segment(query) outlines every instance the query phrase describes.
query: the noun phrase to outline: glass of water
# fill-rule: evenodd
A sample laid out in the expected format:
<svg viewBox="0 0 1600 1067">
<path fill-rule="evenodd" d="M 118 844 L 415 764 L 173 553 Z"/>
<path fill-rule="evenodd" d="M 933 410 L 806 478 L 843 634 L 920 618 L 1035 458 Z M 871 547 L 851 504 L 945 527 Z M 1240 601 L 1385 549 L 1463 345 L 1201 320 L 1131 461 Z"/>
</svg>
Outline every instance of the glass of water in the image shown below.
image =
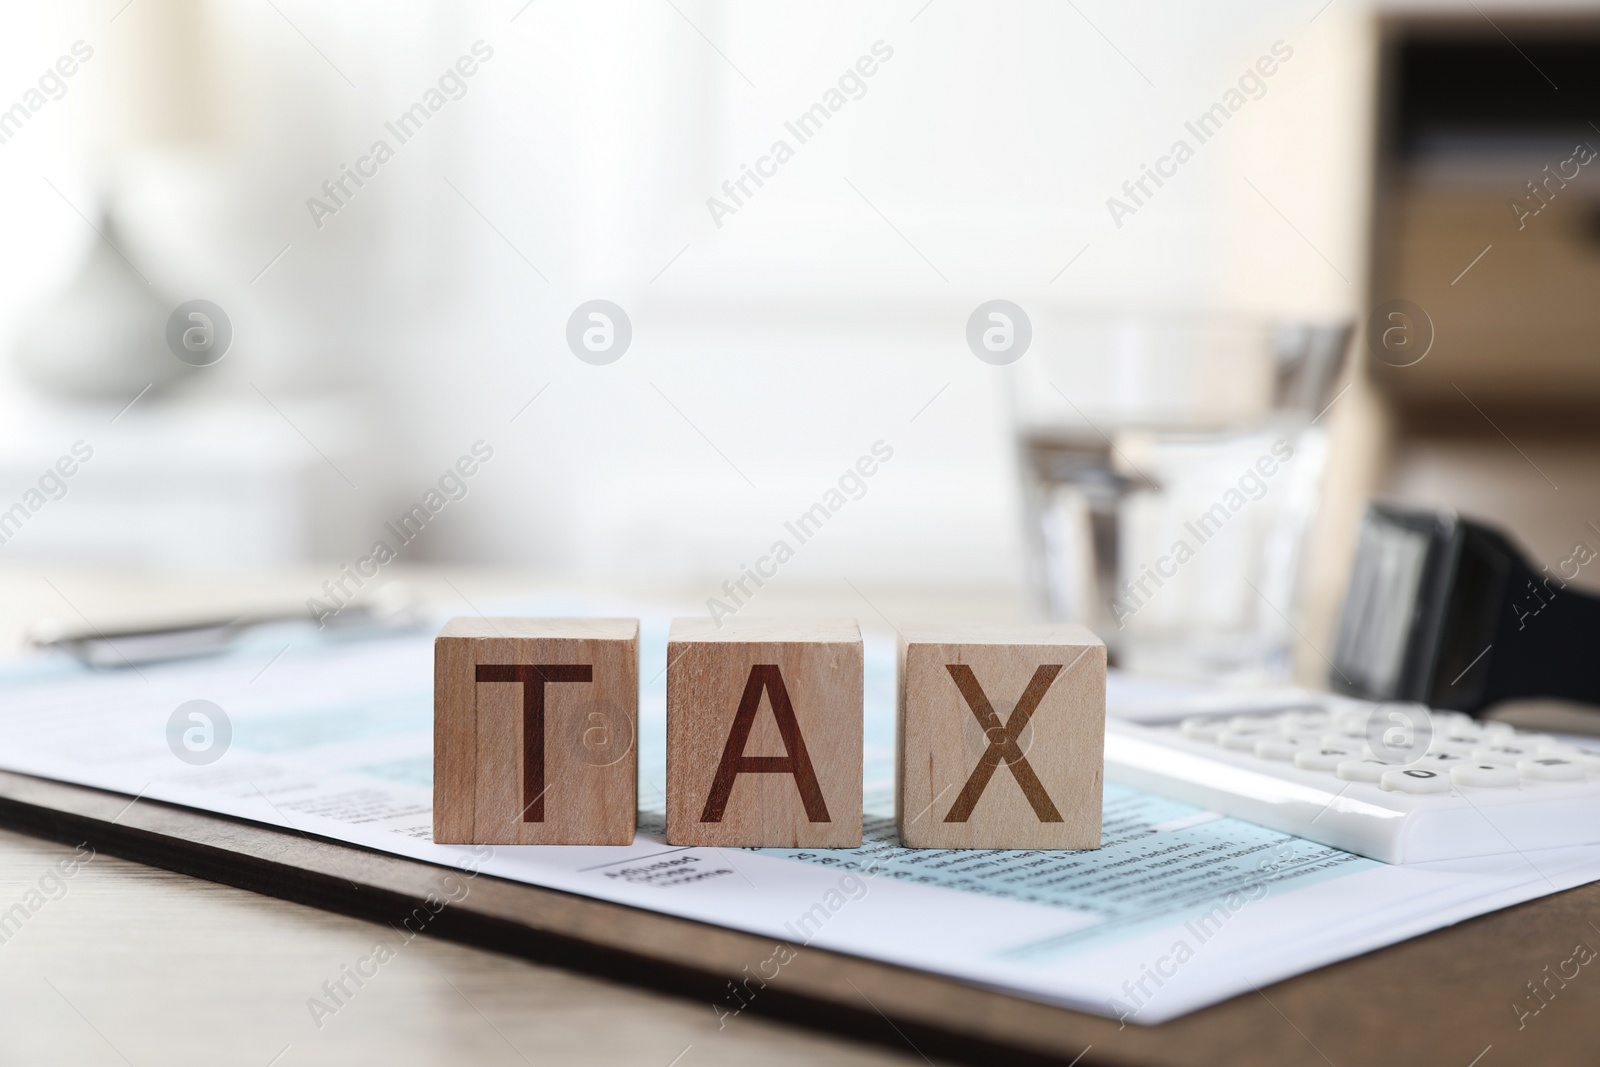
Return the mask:
<svg viewBox="0 0 1600 1067">
<path fill-rule="evenodd" d="M 1144 673 L 1264 684 L 1288 680 L 1301 550 L 1316 509 L 1328 445 L 1319 418 L 1334 396 L 1350 333 L 1348 325 L 1284 325 L 1247 317 L 1064 315 L 1035 322 L 1033 348 L 1011 370 L 1011 399 L 1020 452 L 1034 582 L 1052 617 L 1085 623 L 1104 639 L 1117 665 Z"/>
</svg>

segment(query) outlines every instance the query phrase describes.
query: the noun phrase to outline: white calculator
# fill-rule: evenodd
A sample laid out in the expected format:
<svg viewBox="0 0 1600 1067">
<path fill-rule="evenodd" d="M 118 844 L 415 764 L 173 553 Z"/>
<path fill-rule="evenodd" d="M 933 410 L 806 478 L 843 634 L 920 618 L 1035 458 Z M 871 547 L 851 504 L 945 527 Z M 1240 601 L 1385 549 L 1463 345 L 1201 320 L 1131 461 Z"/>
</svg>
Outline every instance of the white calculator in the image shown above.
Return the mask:
<svg viewBox="0 0 1600 1067">
<path fill-rule="evenodd" d="M 1428 713 L 1423 741 L 1397 753 L 1373 729 L 1374 712 L 1388 707 L 1334 697 L 1320 706 L 1245 714 L 1194 716 L 1169 725 L 1107 720 L 1106 773 L 1110 779 L 1388 863 L 1411 863 L 1600 843 L 1600 742 L 1591 745 L 1535 734 L 1449 712 Z"/>
</svg>

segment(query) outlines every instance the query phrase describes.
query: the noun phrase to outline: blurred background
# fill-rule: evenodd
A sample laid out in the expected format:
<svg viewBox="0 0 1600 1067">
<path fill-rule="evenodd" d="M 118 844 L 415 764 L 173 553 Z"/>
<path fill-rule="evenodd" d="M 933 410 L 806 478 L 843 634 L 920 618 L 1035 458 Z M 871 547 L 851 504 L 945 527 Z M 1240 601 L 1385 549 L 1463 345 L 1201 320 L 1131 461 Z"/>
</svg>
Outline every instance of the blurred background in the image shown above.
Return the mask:
<svg viewBox="0 0 1600 1067">
<path fill-rule="evenodd" d="M 307 4 L 298 0 L 114 0 L 6 8 L 0 23 L 0 579 L 9 641 L 44 614 L 100 626 L 117 610 L 258 599 L 333 609 L 402 578 L 469 605 L 515 584 L 658 597 L 699 613 L 827 602 L 877 625 L 923 613 L 1007 617 L 1050 612 L 1091 622 L 1133 666 L 1268 681 L 1324 679 L 1360 515 L 1373 496 L 1459 510 L 1506 526 L 1540 564 L 1565 559 L 1600 516 L 1600 361 L 1593 358 L 1600 259 L 1599 108 L 1600 4 L 1155 3 L 725 3 L 717 1 Z"/>
</svg>

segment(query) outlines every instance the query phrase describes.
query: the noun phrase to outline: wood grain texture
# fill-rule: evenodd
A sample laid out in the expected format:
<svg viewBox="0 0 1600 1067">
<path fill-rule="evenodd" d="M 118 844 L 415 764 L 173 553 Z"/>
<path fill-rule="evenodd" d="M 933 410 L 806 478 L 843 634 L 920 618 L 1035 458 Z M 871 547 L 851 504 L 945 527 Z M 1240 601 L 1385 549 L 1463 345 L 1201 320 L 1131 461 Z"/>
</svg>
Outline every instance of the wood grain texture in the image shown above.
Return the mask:
<svg viewBox="0 0 1600 1067">
<path fill-rule="evenodd" d="M 968 848 L 1086 849 L 1100 847 L 1104 755 L 1105 647 L 1087 628 L 1073 624 L 907 627 L 902 630 L 899 655 L 897 813 L 901 842 L 909 847 Z"/>
<path fill-rule="evenodd" d="M 446 637 L 452 621 L 436 639 L 434 649 L 434 841 L 441 843 L 472 843 L 476 780 L 476 692 L 474 682 L 473 641 L 464 637 Z"/>
<path fill-rule="evenodd" d="M 558 951 L 542 965 L 516 957 L 529 948 L 531 928 L 472 909 L 492 879 L 470 879 L 468 897 L 446 908 L 421 934 L 402 944 L 401 921 L 461 879 L 460 872 L 416 863 L 412 879 L 388 865 L 390 888 L 373 881 L 378 869 L 359 870 L 361 849 L 343 849 L 334 861 L 350 875 L 325 880 L 342 901 L 308 888 L 320 876 L 286 866 L 293 858 L 271 847 L 264 828 L 238 823 L 208 840 L 226 850 L 234 873 L 215 872 L 221 882 L 250 883 L 280 899 L 118 858 L 113 847 L 96 840 L 94 857 L 65 880 L 66 890 L 0 945 L 0 1003 L 6 1005 L 0 1064 L 214 1067 L 221 1062 L 280 1067 L 423 1067 L 467 1063 L 480 1067 L 648 1065 L 663 1067 L 681 1055 L 678 1067 L 803 1067 L 820 1063 L 868 1067 L 927 1067 L 875 1014 L 872 1019 L 900 1051 L 782 1025 L 747 1010 L 719 1031 L 705 1004 L 724 992 L 725 979 L 705 974 L 691 997 L 679 972 L 634 955 L 624 984 L 586 973 Z M 86 852 L 72 847 L 96 832 L 84 827 L 62 845 L 0 829 L 0 899 L 7 907 Z M 341 978 L 380 941 L 395 947 L 399 956 L 354 992 L 334 1016 L 314 1019 L 305 1006 L 327 980 Z M 164 837 L 154 861 L 174 864 L 178 854 L 223 853 Z M 651 970 L 679 975 L 676 986 L 653 992 L 638 985 Z M 464 936 L 464 925 L 480 923 L 488 936 Z M 181 1018 L 168 1011 L 175 997 L 185 1004 Z M 122 807 L 132 798 L 100 795 Z M 583 946 L 597 960 L 609 950 Z M 195 823 L 184 831 L 207 836 Z M 313 842 L 290 833 L 307 850 Z"/>
<path fill-rule="evenodd" d="M 475 1050 L 487 1061 L 519 1063 L 460 996 L 481 1004 L 521 1047 L 543 1049 L 561 1063 L 644 1062 L 608 1044 L 620 1030 L 668 1035 L 663 1063 L 693 1040 L 695 1062 L 848 1062 L 849 1045 L 818 1048 L 796 1030 L 768 1029 L 776 1059 L 738 1042 L 767 1014 L 879 1041 L 906 1052 L 905 1062 L 1108 1064 L 1148 1067 L 1307 1067 L 1370 1063 L 1460 1067 L 1473 1061 L 1591 1067 L 1600 1037 L 1600 983 L 1575 978 L 1522 1027 L 1509 1005 L 1582 942 L 1597 943 L 1588 922 L 1600 907 L 1600 882 L 1525 903 L 1305 974 L 1158 1026 L 1124 1024 L 922 972 L 809 946 L 731 1024 L 719 1030 L 705 1007 L 772 951 L 772 939 L 480 874 L 467 897 L 445 909 L 406 953 L 429 964 L 396 973 L 450 977 L 461 992 L 445 984 L 346 1014 L 318 1031 L 305 1014 L 303 999 L 457 873 L 434 865 L 179 807 L 0 771 L 0 823 L 72 845 L 87 839 L 102 856 L 121 855 L 274 896 L 379 920 L 369 932 L 338 933 L 347 920 L 239 894 L 236 911 L 220 917 L 197 911 L 203 896 L 235 895 L 179 876 L 145 871 L 140 881 L 168 887 L 160 898 L 126 883 L 86 892 L 76 887 L 111 867 L 98 858 L 70 884 L 75 887 L 3 947 L 0 991 L 15 1005 L 4 1046 L 20 1062 L 121 1062 L 38 975 L 47 975 L 116 1042 L 131 1038 L 132 1062 L 212 1064 L 218 1048 L 249 1047 L 263 1063 L 292 1038 L 294 1063 L 439 1063 Z M 477 952 L 453 965 L 432 953 L 442 937 L 556 962 L 549 994 L 520 984 L 495 955 Z M 644 1005 L 622 986 L 593 984 L 575 969 L 692 998 L 693 1019 Z M 0 900 L 16 901 L 39 877 L 8 857 L 0 865 Z M 167 1009 L 174 995 L 190 997 L 190 1025 L 174 1025 Z M 517 991 L 494 1010 L 478 1000 L 477 990 Z M 97 997 L 73 997 L 92 981 Z"/>
<path fill-rule="evenodd" d="M 463 618 L 449 621 L 435 641 L 435 781 L 434 840 L 441 843 L 522 844 L 629 844 L 633 841 L 637 812 L 638 620 L 628 619 Z"/>
<path fill-rule="evenodd" d="M 667 841 L 675 845 L 798 847 L 858 847 L 862 839 L 863 652 L 860 630 L 854 621 L 808 623 L 751 619 L 676 619 L 669 634 L 667 684 Z"/>
</svg>

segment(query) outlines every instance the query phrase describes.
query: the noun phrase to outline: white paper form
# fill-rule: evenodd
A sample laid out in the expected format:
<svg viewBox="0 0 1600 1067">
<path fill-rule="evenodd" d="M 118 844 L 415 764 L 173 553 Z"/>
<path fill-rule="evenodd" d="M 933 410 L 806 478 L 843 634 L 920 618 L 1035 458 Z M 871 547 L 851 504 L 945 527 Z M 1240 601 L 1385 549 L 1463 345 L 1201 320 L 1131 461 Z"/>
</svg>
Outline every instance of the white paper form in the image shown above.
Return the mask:
<svg viewBox="0 0 1600 1067">
<path fill-rule="evenodd" d="M 661 834 L 665 767 L 665 617 L 612 604 L 519 604 L 521 614 L 641 616 L 640 831 L 631 847 L 442 846 L 431 843 L 432 639 L 424 635 L 332 643 L 296 627 L 264 631 L 222 657 L 97 673 L 60 658 L 0 665 L 0 767 L 177 803 L 403 855 L 738 929 L 773 938 L 773 955 L 750 961 L 752 967 L 809 945 L 941 973 L 1035 999 L 1145 1023 L 1158 1022 L 1288 976 L 1526 899 L 1600 878 L 1600 847 L 1400 869 L 1115 784 L 1106 786 L 1104 848 L 1094 851 L 917 850 L 899 847 L 892 820 L 893 648 L 869 641 L 866 660 L 866 836 L 860 849 L 726 849 L 669 847 Z M 168 720 L 180 703 L 209 699 L 225 711 L 233 733 L 225 755 L 207 766 L 188 766 L 168 748 Z M 734 993 L 718 1013 L 740 1007 Z"/>
</svg>

